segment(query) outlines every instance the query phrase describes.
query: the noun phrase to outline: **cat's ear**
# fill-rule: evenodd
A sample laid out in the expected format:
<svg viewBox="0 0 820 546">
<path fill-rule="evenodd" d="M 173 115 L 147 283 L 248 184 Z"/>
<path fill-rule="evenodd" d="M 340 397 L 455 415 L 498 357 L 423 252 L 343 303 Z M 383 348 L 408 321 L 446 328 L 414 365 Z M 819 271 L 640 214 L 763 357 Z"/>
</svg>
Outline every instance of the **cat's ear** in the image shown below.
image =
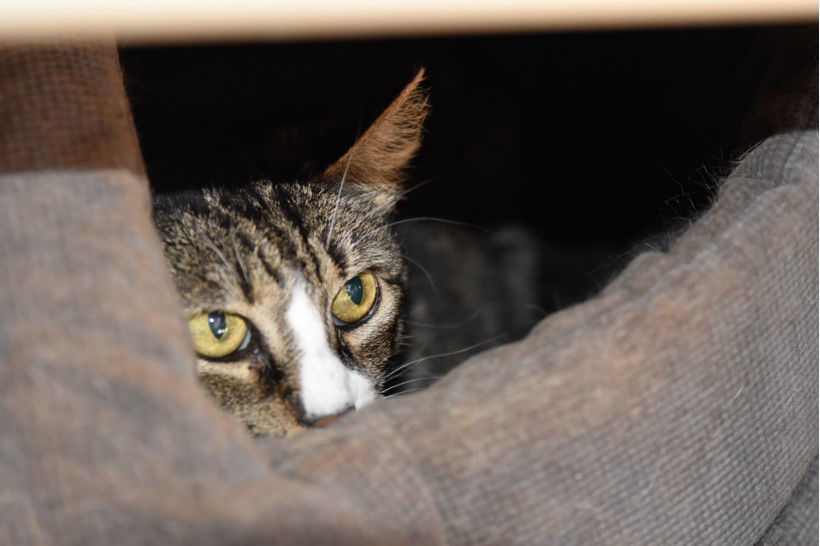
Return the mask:
<svg viewBox="0 0 820 546">
<path fill-rule="evenodd" d="M 337 181 L 343 178 L 348 182 L 371 185 L 380 190 L 397 190 L 404 179 L 404 170 L 420 147 L 424 121 L 429 111 L 428 94 L 421 84 L 425 73 L 422 68 L 386 109 L 347 152 L 325 171 L 324 175 L 329 180 Z"/>
</svg>

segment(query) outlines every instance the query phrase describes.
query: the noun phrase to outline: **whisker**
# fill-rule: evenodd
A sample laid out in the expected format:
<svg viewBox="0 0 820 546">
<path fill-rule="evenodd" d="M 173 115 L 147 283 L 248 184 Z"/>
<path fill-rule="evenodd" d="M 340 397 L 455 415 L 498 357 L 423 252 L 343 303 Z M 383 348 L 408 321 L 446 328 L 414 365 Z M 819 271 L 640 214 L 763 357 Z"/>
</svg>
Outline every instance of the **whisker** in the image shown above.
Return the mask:
<svg viewBox="0 0 820 546">
<path fill-rule="evenodd" d="M 417 217 L 413 218 L 409 218 L 396 221 L 389 223 L 381 227 L 384 229 L 409 222 L 422 221 L 427 221 L 436 222 L 453 225 L 460 225 L 474 228 L 489 232 L 489 230 L 481 226 L 464 222 L 434 217 Z"/>
<path fill-rule="evenodd" d="M 403 364 L 389 373 L 384 379 L 385 381 L 395 376 L 399 372 L 411 366 L 419 364 L 423 362 L 437 358 L 456 355 L 466 352 L 481 346 L 506 337 L 506 335 L 499 335 L 470 346 L 457 350 L 428 356 Z"/>
<path fill-rule="evenodd" d="M 348 171 L 353 155 L 351 152 L 346 163 L 340 183 L 339 189 L 336 202 L 326 238 L 325 251 L 329 248 L 330 240 L 334 229 L 342 193 Z"/>
<path fill-rule="evenodd" d="M 202 236 L 207 245 L 213 250 L 225 267 L 227 271 L 233 275 L 237 275 L 237 271 L 229 262 L 225 256 L 219 248 L 215 244 L 206 233 L 202 233 Z"/>
<path fill-rule="evenodd" d="M 403 191 L 398 194 L 398 199 L 403 199 L 405 196 L 414 191 L 421 188 L 434 181 L 437 180 L 437 177 L 432 177 L 416 184 L 408 189 Z"/>
<path fill-rule="evenodd" d="M 399 201 L 405 197 L 410 193 L 436 180 L 436 177 L 432 177 L 417 184 L 397 194 L 395 200 L 389 200 L 375 208 L 367 214 L 367 218 L 371 218 L 376 217 L 384 213 L 385 211 L 393 208 L 395 201 Z"/>
<path fill-rule="evenodd" d="M 246 286 L 250 287 L 250 283 L 246 268 L 238 248 L 234 231 L 231 229 L 230 233 L 233 249 L 236 259 L 240 269 L 241 276 Z"/>
<path fill-rule="evenodd" d="M 402 255 L 403 258 L 414 265 L 419 268 L 426 277 L 430 284 L 436 294 L 438 294 L 438 290 L 436 285 L 430 273 L 418 262 L 407 256 L 403 254 Z"/>
<path fill-rule="evenodd" d="M 386 400 L 394 397 L 401 396 L 405 395 L 424 390 L 428 388 L 428 386 L 424 386 L 426 387 L 422 387 L 411 389 L 410 390 L 391 394 L 382 398 L 382 400 Z"/>
<path fill-rule="evenodd" d="M 407 384 L 414 383 L 421 381 L 436 380 L 442 376 L 426 376 L 428 377 L 415 378 L 393 385 L 383 390 L 382 390 L 381 394 L 385 394 L 390 391 Z"/>
</svg>

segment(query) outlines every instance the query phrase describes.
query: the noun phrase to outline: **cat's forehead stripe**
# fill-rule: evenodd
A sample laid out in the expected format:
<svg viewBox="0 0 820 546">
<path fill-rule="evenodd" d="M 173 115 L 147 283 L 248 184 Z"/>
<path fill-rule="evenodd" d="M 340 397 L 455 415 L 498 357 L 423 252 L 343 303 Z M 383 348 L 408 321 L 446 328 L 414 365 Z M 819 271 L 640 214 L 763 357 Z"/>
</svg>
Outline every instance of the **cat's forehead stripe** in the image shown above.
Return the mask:
<svg viewBox="0 0 820 546">
<path fill-rule="evenodd" d="M 272 278 L 277 285 L 282 286 L 284 285 L 284 281 L 280 273 L 269 261 L 265 256 L 261 248 L 257 248 L 256 255 L 260 263 L 265 270 L 268 275 Z"/>
<path fill-rule="evenodd" d="M 342 272 L 346 272 L 349 266 L 347 257 L 334 240 L 331 240 L 327 247 L 327 253 L 332 260 L 338 271 Z"/>
</svg>

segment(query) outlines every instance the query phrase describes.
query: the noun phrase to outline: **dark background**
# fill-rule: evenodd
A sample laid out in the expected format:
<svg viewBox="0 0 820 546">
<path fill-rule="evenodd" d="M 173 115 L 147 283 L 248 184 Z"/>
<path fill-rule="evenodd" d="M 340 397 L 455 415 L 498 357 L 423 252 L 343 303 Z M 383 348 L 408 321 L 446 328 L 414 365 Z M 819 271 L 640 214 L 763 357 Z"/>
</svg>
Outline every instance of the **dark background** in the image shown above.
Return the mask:
<svg viewBox="0 0 820 546">
<path fill-rule="evenodd" d="M 537 235 L 544 249 L 545 313 L 590 295 L 624 262 L 635 246 L 680 218 L 693 217 L 708 204 L 717 178 L 749 143 L 740 131 L 764 74 L 772 32 L 785 36 L 798 29 L 739 28 L 469 37 L 412 40 L 236 45 L 214 47 L 124 48 L 121 57 L 150 179 L 158 192 L 203 183 L 236 183 L 258 175 L 290 180 L 316 173 L 344 151 L 421 67 L 426 67 L 433 108 L 423 149 L 415 162 L 410 185 L 428 180 L 401 205 L 399 215 L 441 217 L 489 227 L 517 224 Z"/>
</svg>

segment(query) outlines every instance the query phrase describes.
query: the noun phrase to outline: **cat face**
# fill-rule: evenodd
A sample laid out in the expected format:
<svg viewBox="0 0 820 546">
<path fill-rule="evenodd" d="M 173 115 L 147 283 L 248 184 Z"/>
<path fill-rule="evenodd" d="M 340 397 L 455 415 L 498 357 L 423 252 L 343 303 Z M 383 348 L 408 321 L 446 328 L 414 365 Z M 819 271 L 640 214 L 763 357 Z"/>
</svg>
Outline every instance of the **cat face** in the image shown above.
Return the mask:
<svg viewBox="0 0 820 546">
<path fill-rule="evenodd" d="M 190 327 L 198 357 L 197 374 L 218 404 L 240 417 L 255 434 L 290 435 L 316 424 L 323 424 L 352 409 L 360 408 L 379 397 L 387 367 L 402 341 L 401 309 L 404 297 L 405 272 L 400 250 L 388 222 L 399 193 L 402 170 L 418 148 L 422 123 L 427 111 L 426 97 L 419 87 L 421 71 L 351 149 L 318 179 L 294 184 L 259 180 L 236 189 L 212 188 L 156 197 L 154 217 Z"/>
</svg>

